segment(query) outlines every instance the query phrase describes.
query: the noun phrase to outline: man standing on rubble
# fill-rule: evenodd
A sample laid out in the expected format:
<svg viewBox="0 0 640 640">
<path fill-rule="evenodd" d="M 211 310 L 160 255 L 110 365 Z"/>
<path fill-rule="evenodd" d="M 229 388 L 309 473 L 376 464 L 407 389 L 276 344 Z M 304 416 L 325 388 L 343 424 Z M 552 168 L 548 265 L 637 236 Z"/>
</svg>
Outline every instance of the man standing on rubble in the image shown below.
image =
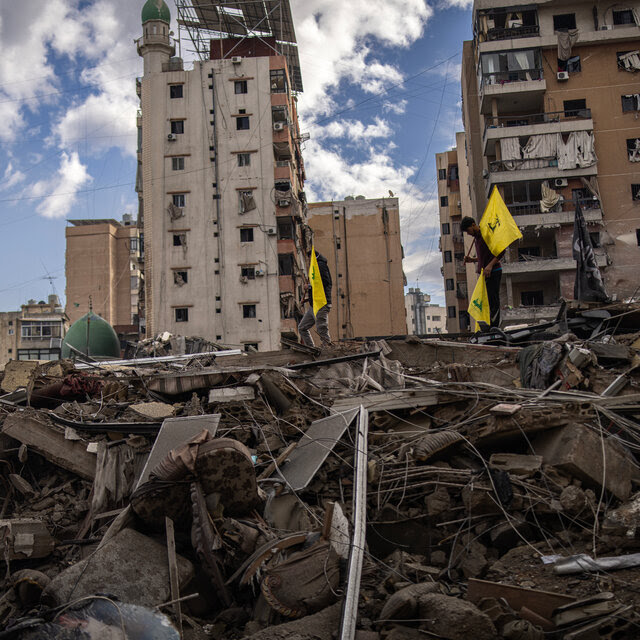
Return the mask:
<svg viewBox="0 0 640 640">
<path fill-rule="evenodd" d="M 303 344 L 313 347 L 314 343 L 310 331 L 314 324 L 324 346 L 329 346 L 331 342 L 328 325 L 328 316 L 331 308 L 332 279 L 326 258 L 312 247 L 311 251 L 306 252 L 310 263 L 309 275 L 310 283 L 308 287 L 307 295 L 303 301 L 309 302 L 309 307 L 299 323 L 298 328 Z"/>
<path fill-rule="evenodd" d="M 480 228 L 473 218 L 466 216 L 461 220 L 461 231 L 474 238 L 474 243 L 477 257 L 473 258 L 467 255 L 463 258 L 465 263 L 476 263 L 476 271 L 479 276 L 482 272 L 485 279 L 490 310 L 490 327 L 500 327 L 500 286 L 502 274 L 502 267 L 500 259 L 504 255 L 504 251 L 497 256 L 493 255 L 483 237 Z"/>
</svg>

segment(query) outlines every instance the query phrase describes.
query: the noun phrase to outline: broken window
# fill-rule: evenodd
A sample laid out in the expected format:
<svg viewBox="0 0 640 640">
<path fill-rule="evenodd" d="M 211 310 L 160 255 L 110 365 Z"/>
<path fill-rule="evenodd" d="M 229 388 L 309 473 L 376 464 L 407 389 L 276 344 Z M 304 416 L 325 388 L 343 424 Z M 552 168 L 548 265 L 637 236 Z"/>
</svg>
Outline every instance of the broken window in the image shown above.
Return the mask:
<svg viewBox="0 0 640 640">
<path fill-rule="evenodd" d="M 640 201 L 640 184 L 631 184 L 632 199 L 635 201 Z"/>
<path fill-rule="evenodd" d="M 518 252 L 519 260 L 524 261 L 529 258 L 536 257 L 541 257 L 541 248 L 538 246 L 534 246 L 532 247 L 519 247 Z"/>
<path fill-rule="evenodd" d="M 247 319 L 248 318 L 256 318 L 256 305 L 254 304 L 243 304 L 242 306 L 243 318 Z"/>
<path fill-rule="evenodd" d="M 293 223 L 289 220 L 277 220 L 278 235 L 278 239 L 282 240 L 289 239 L 293 239 Z"/>
<path fill-rule="evenodd" d="M 239 130 L 248 130 L 250 127 L 250 121 L 248 116 L 237 116 L 236 119 L 236 129 Z"/>
<path fill-rule="evenodd" d="M 622 106 L 622 112 L 640 111 L 640 94 L 630 94 L 621 96 Z"/>
<path fill-rule="evenodd" d="M 634 162 L 640 162 L 640 138 L 632 138 L 627 140 L 627 149 L 628 157 L 629 161 Z"/>
<path fill-rule="evenodd" d="M 187 306 L 182 308 L 175 308 L 175 322 L 187 322 L 189 318 L 189 310 Z"/>
<path fill-rule="evenodd" d="M 566 14 L 553 15 L 553 21 L 554 31 L 567 30 L 572 29 L 576 29 L 576 18 L 575 13 L 570 13 Z"/>
<path fill-rule="evenodd" d="M 279 275 L 284 276 L 288 276 L 293 275 L 294 263 L 294 259 L 293 254 L 287 253 L 289 254 L 278 254 Z"/>
<path fill-rule="evenodd" d="M 248 166 L 250 166 L 251 158 L 251 154 L 249 153 L 240 153 L 238 154 L 237 155 L 237 162 L 239 167 Z"/>
<path fill-rule="evenodd" d="M 255 267 L 253 266 L 242 266 L 241 269 L 241 278 L 251 279 L 255 279 Z"/>
<path fill-rule="evenodd" d="M 176 270 L 173 272 L 174 280 L 174 284 L 179 285 L 177 286 L 182 286 L 188 282 L 188 271 L 184 270 Z"/>
<path fill-rule="evenodd" d="M 455 286 L 454 279 L 450 278 L 449 278 L 447 279 L 446 280 L 446 289 L 447 291 L 451 291 L 454 290 Z"/>
<path fill-rule="evenodd" d="M 564 112 L 564 116 L 568 118 L 571 117 L 586 117 L 586 99 L 576 99 L 574 100 L 566 100 L 563 102 Z"/>
<path fill-rule="evenodd" d="M 171 123 L 171 133 L 174 134 L 183 134 L 184 132 L 184 120 L 172 120 Z"/>
<path fill-rule="evenodd" d="M 444 252 L 444 262 L 447 263 L 451 263 L 452 261 L 452 252 L 448 250 Z"/>
<path fill-rule="evenodd" d="M 186 205 L 186 194 L 173 194 L 172 198 L 173 204 L 177 207 L 184 208 Z"/>
<path fill-rule="evenodd" d="M 619 68 L 631 72 L 640 71 L 640 50 L 636 50 L 630 51 L 617 52 L 617 63 Z"/>
<path fill-rule="evenodd" d="M 246 94 L 248 93 L 248 89 L 247 82 L 246 80 L 236 80 L 238 81 L 234 81 L 234 88 L 235 94 Z"/>
<path fill-rule="evenodd" d="M 632 9 L 626 9 L 622 10 L 612 10 L 612 20 L 614 25 L 635 25 L 636 23 Z"/>
<path fill-rule="evenodd" d="M 287 93 L 287 86 L 285 70 L 283 69 L 270 70 L 270 81 L 271 93 Z"/>
<path fill-rule="evenodd" d="M 179 233 L 177 234 L 173 234 L 173 246 L 176 247 L 181 246 L 186 247 L 186 233 Z"/>
<path fill-rule="evenodd" d="M 590 232 L 589 234 L 591 242 L 593 248 L 600 248 L 601 246 L 601 241 L 600 232 Z"/>
<path fill-rule="evenodd" d="M 254 231 L 252 227 L 248 227 L 246 228 L 240 228 L 240 242 L 254 242 Z"/>
<path fill-rule="evenodd" d="M 284 125 L 289 124 L 288 111 L 287 107 L 283 105 L 284 106 L 272 106 L 272 123 L 275 124 L 280 123 Z"/>
<path fill-rule="evenodd" d="M 449 235 L 450 233 L 450 223 L 442 223 L 442 235 Z"/>
<path fill-rule="evenodd" d="M 448 206 L 448 196 L 441 196 L 440 199 L 440 205 L 441 207 L 445 207 Z"/>
<path fill-rule="evenodd" d="M 459 174 L 458 165 L 453 165 L 449 167 L 449 181 L 459 180 Z"/>
<path fill-rule="evenodd" d="M 170 90 L 170 98 L 173 99 L 182 98 L 183 96 L 183 85 L 181 84 L 174 84 L 176 85 L 171 85 L 169 86 Z"/>
<path fill-rule="evenodd" d="M 521 306 L 542 306 L 544 303 L 543 291 L 522 291 L 521 294 Z"/>
<path fill-rule="evenodd" d="M 247 352 L 258 351 L 258 343 L 243 343 L 243 350 Z"/>
<path fill-rule="evenodd" d="M 637 245 L 640 246 L 640 229 L 636 229 L 636 235 Z"/>
<path fill-rule="evenodd" d="M 239 194 L 239 213 L 243 214 L 249 211 L 256 209 L 256 205 L 252 190 L 242 190 L 238 192 Z"/>
<path fill-rule="evenodd" d="M 184 170 L 185 166 L 185 161 L 184 157 L 173 157 L 172 160 L 172 170 L 176 171 L 179 170 Z"/>
</svg>

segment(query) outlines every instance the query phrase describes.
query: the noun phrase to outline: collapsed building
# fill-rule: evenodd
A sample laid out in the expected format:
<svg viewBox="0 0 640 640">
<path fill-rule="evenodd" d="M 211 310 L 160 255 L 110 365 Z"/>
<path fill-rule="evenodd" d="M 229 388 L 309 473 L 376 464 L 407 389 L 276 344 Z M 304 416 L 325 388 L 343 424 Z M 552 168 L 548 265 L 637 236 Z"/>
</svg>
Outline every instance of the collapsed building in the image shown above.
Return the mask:
<svg viewBox="0 0 640 640">
<path fill-rule="evenodd" d="M 11 362 L 4 371 L 0 401 L 0 536 L 5 566 L 0 611 L 3 638 L 295 638 L 397 639 L 402 638 L 632 638 L 637 627 L 638 493 L 640 306 L 612 305 L 595 309 L 571 309 L 552 323 L 471 342 L 416 337 L 345 341 L 322 352 L 298 345 L 276 352 L 217 351 L 186 353 L 193 340 L 168 339 L 175 347 L 169 355 L 110 361 Z"/>
</svg>

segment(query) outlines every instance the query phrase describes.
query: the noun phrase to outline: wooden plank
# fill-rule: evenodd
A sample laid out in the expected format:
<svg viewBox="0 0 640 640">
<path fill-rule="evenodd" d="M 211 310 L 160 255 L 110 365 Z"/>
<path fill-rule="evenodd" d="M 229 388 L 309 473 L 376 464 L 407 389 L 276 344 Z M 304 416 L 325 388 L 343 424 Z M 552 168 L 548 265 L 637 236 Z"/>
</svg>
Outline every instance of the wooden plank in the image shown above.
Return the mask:
<svg viewBox="0 0 640 640">
<path fill-rule="evenodd" d="M 7 417 L 2 428 L 3 433 L 15 439 L 29 447 L 52 463 L 88 480 L 94 480 L 97 456 L 93 453 L 86 452 L 86 442 L 79 440 L 66 440 L 62 429 L 46 423 L 43 417 L 45 414 L 32 409 L 26 409 L 13 413 Z"/>
<path fill-rule="evenodd" d="M 176 618 L 180 639 L 183 635 L 182 617 L 180 597 L 179 580 L 175 542 L 174 522 L 169 518 L 165 517 L 166 534 L 168 558 L 170 584 L 174 613 Z"/>
<path fill-rule="evenodd" d="M 454 401 L 453 397 L 433 389 L 405 389 L 392 392 L 381 392 L 350 396 L 336 399 L 331 408 L 332 414 L 363 406 L 370 411 L 394 410 L 424 406 L 431 406 L 448 401 Z"/>
</svg>

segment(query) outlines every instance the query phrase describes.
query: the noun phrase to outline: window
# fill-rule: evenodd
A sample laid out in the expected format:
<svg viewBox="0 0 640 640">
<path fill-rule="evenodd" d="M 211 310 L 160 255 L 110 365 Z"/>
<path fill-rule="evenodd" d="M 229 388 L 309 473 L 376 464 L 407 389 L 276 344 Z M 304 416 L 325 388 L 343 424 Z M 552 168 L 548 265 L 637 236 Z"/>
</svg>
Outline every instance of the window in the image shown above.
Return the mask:
<svg viewBox="0 0 640 640">
<path fill-rule="evenodd" d="M 636 236 L 637 244 L 640 248 L 640 229 L 636 229 Z"/>
<path fill-rule="evenodd" d="M 437 322 L 441 321 L 441 316 L 434 316 L 436 315 L 432 316 L 432 320 Z"/>
<path fill-rule="evenodd" d="M 184 120 L 172 120 L 171 123 L 171 133 L 176 134 L 183 134 L 184 132 Z"/>
<path fill-rule="evenodd" d="M 246 166 L 250 166 L 251 157 L 251 153 L 238 153 L 237 156 L 238 166 L 241 167 Z"/>
<path fill-rule="evenodd" d="M 137 291 L 138 289 L 138 277 L 136 276 L 131 276 L 130 279 L 130 287 L 131 291 Z"/>
<path fill-rule="evenodd" d="M 243 242 L 253 242 L 254 240 L 254 235 L 253 228 L 241 228 L 240 231 L 240 241 Z"/>
<path fill-rule="evenodd" d="M 236 118 L 236 129 L 239 130 L 247 130 L 250 128 L 250 124 L 249 117 L 247 116 L 239 116 L 237 117 Z"/>
<path fill-rule="evenodd" d="M 576 22 L 575 13 L 555 15 L 554 14 L 553 19 L 554 31 L 559 31 L 563 30 L 576 29 Z"/>
<path fill-rule="evenodd" d="M 185 233 L 182 233 L 178 234 L 173 234 L 173 245 L 174 247 L 181 246 L 186 246 L 186 235 Z"/>
<path fill-rule="evenodd" d="M 458 165 L 451 165 L 449 168 L 449 180 L 451 181 L 455 180 L 459 180 L 459 174 Z"/>
<path fill-rule="evenodd" d="M 9 321 L 8 322 L 8 326 L 13 326 L 13 321 L 11 320 Z"/>
<path fill-rule="evenodd" d="M 533 247 L 519 247 L 518 251 L 519 261 L 525 261 L 527 256 L 534 257 L 541 257 L 541 249 L 538 245 Z"/>
<path fill-rule="evenodd" d="M 181 207 L 182 208 L 186 206 L 186 194 L 173 194 L 172 197 L 173 204 L 177 207 Z"/>
<path fill-rule="evenodd" d="M 640 162 L 640 138 L 632 138 L 627 140 L 627 146 L 628 160 L 632 162 Z"/>
<path fill-rule="evenodd" d="M 278 254 L 279 275 L 284 276 L 288 276 L 293 275 L 294 267 L 294 259 L 293 254 Z"/>
<path fill-rule="evenodd" d="M 581 116 L 585 115 L 586 109 L 586 99 L 577 99 L 575 100 L 567 100 L 563 102 L 564 110 L 564 116 L 568 118 L 573 117 Z"/>
<path fill-rule="evenodd" d="M 239 213 L 243 214 L 249 211 L 256 209 L 256 205 L 252 190 L 242 190 L 238 192 L 239 196 Z"/>
<path fill-rule="evenodd" d="M 177 85 L 171 85 L 169 86 L 170 92 L 170 98 L 173 99 L 182 98 L 183 96 L 183 85 L 179 84 Z"/>
<path fill-rule="evenodd" d="M 278 239 L 284 240 L 285 239 L 293 239 L 293 225 L 291 221 L 287 220 L 277 220 L 278 235 Z"/>
<path fill-rule="evenodd" d="M 181 286 L 188 282 L 188 271 L 184 270 L 174 270 L 173 273 L 174 280 L 174 284 Z"/>
<path fill-rule="evenodd" d="M 440 205 L 441 207 L 445 207 L 448 206 L 448 196 L 441 196 L 440 199 Z"/>
<path fill-rule="evenodd" d="M 634 25 L 636 24 L 634 19 L 633 10 L 631 9 L 626 9 L 624 10 L 612 11 L 614 25 Z"/>
<path fill-rule="evenodd" d="M 450 223 L 442 223 L 442 235 L 449 235 L 450 233 Z"/>
<path fill-rule="evenodd" d="M 448 250 L 444 252 L 444 262 L 447 263 L 451 263 L 452 261 L 452 252 Z"/>
<path fill-rule="evenodd" d="M 248 94 L 248 90 L 247 81 L 245 80 L 234 81 L 234 88 L 235 94 Z"/>
<path fill-rule="evenodd" d="M 456 318 L 456 307 L 454 306 L 449 306 L 448 309 L 447 314 L 448 312 L 448 318 Z"/>
<path fill-rule="evenodd" d="M 21 338 L 24 340 L 47 340 L 50 338 L 61 337 L 61 321 L 44 321 L 23 321 L 21 324 Z"/>
<path fill-rule="evenodd" d="M 56 360 L 60 359 L 60 349 L 36 348 L 30 348 L 28 349 L 18 349 L 17 356 L 17 360 Z"/>
<path fill-rule="evenodd" d="M 242 306 L 243 318 L 247 319 L 248 318 L 256 318 L 256 305 L 254 304 L 243 304 Z"/>
<path fill-rule="evenodd" d="M 601 246 L 600 236 L 600 232 L 590 232 L 589 234 L 591 243 L 593 248 L 600 248 Z"/>
<path fill-rule="evenodd" d="M 621 95 L 622 105 L 622 112 L 640 111 L 640 100 L 637 96 L 637 94 L 633 94 L 629 95 Z"/>
<path fill-rule="evenodd" d="M 454 279 L 450 278 L 446 279 L 446 289 L 447 291 L 451 291 L 455 289 Z"/>
<path fill-rule="evenodd" d="M 184 157 L 173 157 L 172 160 L 172 170 L 176 171 L 179 170 L 184 170 L 185 166 L 185 161 Z"/>
<path fill-rule="evenodd" d="M 288 110 L 286 106 L 273 106 L 272 109 L 272 123 L 275 124 L 277 123 L 288 124 L 289 120 L 288 115 Z"/>
<path fill-rule="evenodd" d="M 640 184 L 631 184 L 632 199 L 635 201 L 640 201 Z"/>
<path fill-rule="evenodd" d="M 640 70 L 640 56 L 638 50 L 634 50 L 630 51 L 622 51 L 616 53 L 618 68 L 631 72 L 635 72 Z"/>
<path fill-rule="evenodd" d="M 438 170 L 438 179 L 441 180 L 446 180 L 446 169 L 443 168 Z"/>
<path fill-rule="evenodd" d="M 570 73 L 576 73 L 581 71 L 581 67 L 580 56 L 573 56 L 566 61 L 566 71 Z"/>
<path fill-rule="evenodd" d="M 542 306 L 544 303 L 543 298 L 543 291 L 525 291 L 521 292 L 521 306 Z"/>
<path fill-rule="evenodd" d="M 287 85 L 285 71 L 284 69 L 279 69 L 275 70 L 270 70 L 270 79 L 271 93 L 286 93 L 287 89 Z"/>
<path fill-rule="evenodd" d="M 11 355 L 13 351 L 10 347 L 8 350 L 9 355 L 10 353 Z"/>
<path fill-rule="evenodd" d="M 12 329 L 8 329 L 8 335 L 14 335 L 14 329 L 10 328 Z"/>
<path fill-rule="evenodd" d="M 245 267 L 241 267 L 241 277 L 249 279 L 255 279 L 255 267 L 251 266 L 247 266 Z"/>
<path fill-rule="evenodd" d="M 175 322 L 188 322 L 189 316 L 189 310 L 187 306 L 182 308 L 175 308 Z"/>
<path fill-rule="evenodd" d="M 243 348 L 246 352 L 258 351 L 258 343 L 244 343 Z"/>
</svg>

